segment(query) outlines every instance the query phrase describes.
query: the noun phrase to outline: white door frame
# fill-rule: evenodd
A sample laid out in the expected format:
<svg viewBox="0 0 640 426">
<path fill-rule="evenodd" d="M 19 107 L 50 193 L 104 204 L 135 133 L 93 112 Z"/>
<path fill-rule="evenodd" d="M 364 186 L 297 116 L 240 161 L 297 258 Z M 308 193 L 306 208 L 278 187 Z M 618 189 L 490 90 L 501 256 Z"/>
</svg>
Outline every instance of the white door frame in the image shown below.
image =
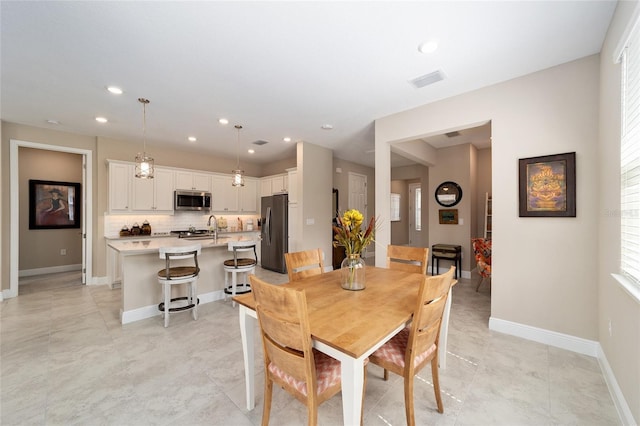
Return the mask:
<svg viewBox="0 0 640 426">
<path fill-rule="evenodd" d="M 10 265 L 10 288 L 2 291 L 2 298 L 10 298 L 18 296 L 19 259 L 19 147 L 23 147 L 79 154 L 83 156 L 83 164 L 82 199 L 82 210 L 83 256 L 83 276 L 87 276 L 87 284 L 91 284 L 92 274 L 92 195 L 92 151 L 88 150 L 32 142 L 10 139 L 10 247 L 9 251 Z"/>
</svg>

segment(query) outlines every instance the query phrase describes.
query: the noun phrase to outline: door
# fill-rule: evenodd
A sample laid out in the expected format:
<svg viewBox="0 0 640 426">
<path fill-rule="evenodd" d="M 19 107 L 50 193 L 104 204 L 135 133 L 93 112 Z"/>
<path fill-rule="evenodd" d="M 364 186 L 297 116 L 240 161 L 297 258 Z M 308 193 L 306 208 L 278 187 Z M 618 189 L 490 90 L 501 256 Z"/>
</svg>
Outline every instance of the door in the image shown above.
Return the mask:
<svg viewBox="0 0 640 426">
<path fill-rule="evenodd" d="M 423 247 L 421 230 L 422 226 L 421 213 L 421 184 L 417 183 L 412 183 L 408 185 L 409 190 L 409 194 L 408 198 L 409 202 L 409 245 L 416 247 Z"/>
<path fill-rule="evenodd" d="M 349 209 L 358 209 L 366 219 L 368 217 L 367 210 L 367 176 L 365 175 L 349 172 L 349 203 L 347 207 Z"/>
</svg>

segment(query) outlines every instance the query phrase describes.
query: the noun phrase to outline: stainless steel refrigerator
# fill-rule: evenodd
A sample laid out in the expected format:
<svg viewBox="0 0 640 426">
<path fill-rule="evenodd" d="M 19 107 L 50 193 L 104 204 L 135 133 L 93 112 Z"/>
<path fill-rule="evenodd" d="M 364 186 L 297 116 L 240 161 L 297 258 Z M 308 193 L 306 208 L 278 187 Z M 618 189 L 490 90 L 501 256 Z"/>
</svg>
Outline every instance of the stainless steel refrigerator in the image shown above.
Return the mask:
<svg viewBox="0 0 640 426">
<path fill-rule="evenodd" d="M 262 236 L 261 247 L 261 265 L 263 268 L 286 274 L 286 267 L 284 257 L 284 253 L 288 251 L 288 194 L 278 194 L 271 196 L 261 198 L 261 232 Z"/>
</svg>

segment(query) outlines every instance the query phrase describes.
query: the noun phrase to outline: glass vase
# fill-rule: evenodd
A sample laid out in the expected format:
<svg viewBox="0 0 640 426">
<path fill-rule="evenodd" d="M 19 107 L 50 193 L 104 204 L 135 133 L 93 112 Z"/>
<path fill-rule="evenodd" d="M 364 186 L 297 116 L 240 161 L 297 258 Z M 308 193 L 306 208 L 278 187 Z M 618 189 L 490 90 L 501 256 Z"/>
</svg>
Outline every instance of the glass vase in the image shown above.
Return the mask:
<svg viewBox="0 0 640 426">
<path fill-rule="evenodd" d="M 359 253 L 349 255 L 341 262 L 341 284 L 343 289 L 350 290 L 361 290 L 365 289 L 365 267 L 366 265 Z"/>
</svg>

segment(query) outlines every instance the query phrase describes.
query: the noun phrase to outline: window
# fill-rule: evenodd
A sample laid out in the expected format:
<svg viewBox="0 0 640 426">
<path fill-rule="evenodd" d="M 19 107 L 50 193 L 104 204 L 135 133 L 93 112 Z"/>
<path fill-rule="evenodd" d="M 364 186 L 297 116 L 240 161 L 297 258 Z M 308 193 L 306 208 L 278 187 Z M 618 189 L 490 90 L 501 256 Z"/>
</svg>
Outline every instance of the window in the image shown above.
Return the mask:
<svg viewBox="0 0 640 426">
<path fill-rule="evenodd" d="M 400 221 L 400 194 L 395 193 L 391 193 L 391 208 L 390 221 Z"/>
<path fill-rule="evenodd" d="M 421 187 L 417 187 L 415 190 L 414 198 L 415 197 L 414 201 L 415 210 L 414 208 L 415 214 L 414 222 L 415 224 L 415 230 L 417 231 L 421 231 Z"/>
<path fill-rule="evenodd" d="M 631 32 L 628 40 L 622 52 L 622 94 L 621 191 L 621 274 L 640 287 L 640 27 L 636 21 L 635 27 Z"/>
</svg>

